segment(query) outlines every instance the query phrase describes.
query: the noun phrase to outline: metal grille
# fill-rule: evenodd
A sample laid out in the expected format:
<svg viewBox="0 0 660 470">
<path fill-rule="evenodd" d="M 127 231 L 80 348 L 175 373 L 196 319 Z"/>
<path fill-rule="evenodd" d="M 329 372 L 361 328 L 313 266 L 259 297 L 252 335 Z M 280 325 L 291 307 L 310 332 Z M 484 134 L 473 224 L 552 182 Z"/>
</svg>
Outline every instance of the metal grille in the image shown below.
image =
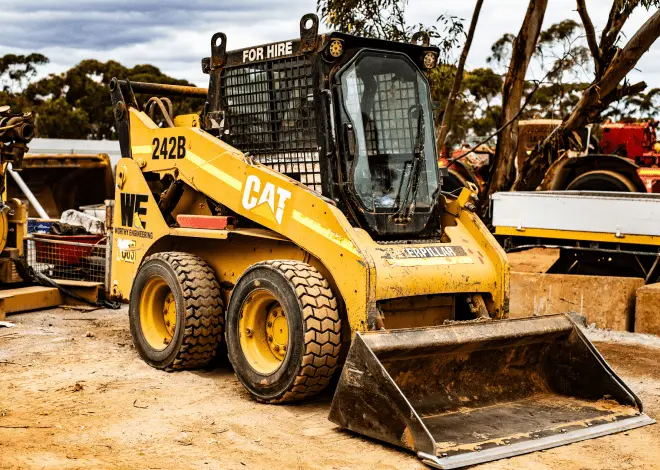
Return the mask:
<svg viewBox="0 0 660 470">
<path fill-rule="evenodd" d="M 26 240 L 26 253 L 28 265 L 37 271 L 53 279 L 66 280 L 75 280 L 105 283 L 106 266 L 107 242 L 105 237 L 93 242 L 78 242 L 48 239 L 37 236 L 32 236 Z"/>
<path fill-rule="evenodd" d="M 396 79 L 393 74 L 383 74 L 374 76 L 377 83 L 377 91 L 374 98 L 373 112 L 364 124 L 368 156 L 383 154 L 393 155 L 405 153 L 410 153 L 412 136 L 417 134 L 416 122 L 414 126 L 409 111 L 418 103 L 415 82 Z M 360 82 L 360 88 L 365 86 Z"/>
<path fill-rule="evenodd" d="M 310 60 L 305 55 L 266 62 L 225 69 L 221 78 L 225 111 L 225 127 L 228 131 L 232 145 L 241 150 L 250 152 L 254 159 L 306 185 L 317 192 L 322 192 L 313 95 L 313 80 Z"/>
<path fill-rule="evenodd" d="M 362 155 L 366 154 L 366 158 L 358 158 L 355 168 L 355 185 L 364 205 L 371 209 L 396 210 L 401 203 L 400 199 L 410 181 L 412 174 L 414 152 L 420 126 L 419 113 L 424 111 L 420 105 L 417 77 L 408 73 L 408 66 L 402 61 L 393 61 L 387 69 L 403 72 L 372 73 L 374 64 L 380 59 L 370 56 L 363 59 L 359 64 L 348 70 L 342 78 L 344 104 L 350 119 L 357 129 L 356 137 Z M 417 202 L 429 200 L 427 171 L 436 171 L 425 162 L 427 168 L 419 173 L 417 196 Z"/>
</svg>

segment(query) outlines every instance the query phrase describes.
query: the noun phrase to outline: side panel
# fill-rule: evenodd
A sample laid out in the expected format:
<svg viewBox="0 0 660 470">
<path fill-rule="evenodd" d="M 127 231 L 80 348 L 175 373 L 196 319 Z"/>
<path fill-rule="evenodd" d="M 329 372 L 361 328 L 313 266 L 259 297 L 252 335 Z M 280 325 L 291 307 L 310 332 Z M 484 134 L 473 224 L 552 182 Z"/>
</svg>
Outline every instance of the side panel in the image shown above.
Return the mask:
<svg viewBox="0 0 660 470">
<path fill-rule="evenodd" d="M 180 178 L 190 186 L 241 215 L 288 238 L 294 243 L 323 262 L 335 281 L 346 306 L 348 318 L 352 329 L 367 330 L 367 304 L 364 299 L 374 298 L 374 293 L 369 291 L 367 261 L 354 242 L 355 232 L 341 212 L 316 193 L 297 182 L 260 164 L 253 162 L 231 146 L 196 128 L 158 128 L 146 115 L 131 108 L 130 113 L 133 164 L 138 170 L 160 172 L 178 172 Z M 128 177 L 124 185 L 130 187 L 134 178 L 144 181 L 141 175 Z"/>
<path fill-rule="evenodd" d="M 517 229 L 519 235 L 525 235 L 525 229 L 536 229 L 583 232 L 592 232 L 594 237 L 598 234 L 608 235 L 612 242 L 626 242 L 629 235 L 636 235 L 650 237 L 660 237 L 660 195 L 632 193 L 616 193 L 579 191 L 533 192 L 504 192 L 493 195 L 493 215 L 492 222 L 495 227 L 507 227 Z M 643 240 L 634 240 L 635 243 L 643 243 Z"/>
<path fill-rule="evenodd" d="M 115 193 L 115 205 L 113 221 L 111 281 L 111 291 L 113 296 L 128 299 L 136 272 L 144 256 L 159 239 L 169 234 L 169 229 L 161 213 L 148 185 L 136 163 L 130 159 L 121 159 L 117 166 L 117 187 Z"/>
</svg>

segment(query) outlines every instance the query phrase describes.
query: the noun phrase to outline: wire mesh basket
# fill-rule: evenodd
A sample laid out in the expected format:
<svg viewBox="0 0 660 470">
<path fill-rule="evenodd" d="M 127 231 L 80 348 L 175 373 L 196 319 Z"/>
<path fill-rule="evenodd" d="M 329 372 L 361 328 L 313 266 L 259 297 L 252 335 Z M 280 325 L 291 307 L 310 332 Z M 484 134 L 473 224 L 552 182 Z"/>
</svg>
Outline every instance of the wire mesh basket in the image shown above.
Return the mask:
<svg viewBox="0 0 660 470">
<path fill-rule="evenodd" d="M 35 234 L 26 240 L 26 250 L 27 262 L 34 270 L 54 279 L 88 281 L 105 283 L 107 245 L 105 236 L 97 235 L 62 236 L 46 234 Z"/>
</svg>

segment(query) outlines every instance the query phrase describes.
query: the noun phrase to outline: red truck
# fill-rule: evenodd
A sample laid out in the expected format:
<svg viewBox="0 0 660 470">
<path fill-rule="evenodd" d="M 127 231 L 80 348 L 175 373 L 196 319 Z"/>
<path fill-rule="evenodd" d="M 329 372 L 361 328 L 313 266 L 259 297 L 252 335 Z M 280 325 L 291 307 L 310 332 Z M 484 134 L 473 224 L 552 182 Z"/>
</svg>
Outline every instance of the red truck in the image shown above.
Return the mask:
<svg viewBox="0 0 660 470">
<path fill-rule="evenodd" d="M 607 123 L 600 126 L 602 137 L 598 140 L 594 138 L 591 126 L 586 127 L 580 138 L 586 144 L 583 152 L 571 152 L 568 158 L 557 159 L 550 167 L 539 190 L 576 190 L 660 193 L 660 144 L 656 139 L 657 121 L 633 123 Z M 444 179 L 444 190 L 451 191 L 463 186 L 469 181 L 483 189 L 488 176 L 494 150 L 484 146 L 469 157 L 453 161 L 449 161 L 441 157 L 439 164 L 443 167 L 448 165 L 448 175 Z M 518 167 L 540 140 L 545 139 L 561 121 L 557 120 L 533 120 L 519 122 L 519 139 L 517 161 Z M 452 159 L 465 153 L 465 148 L 452 153 Z"/>
<path fill-rule="evenodd" d="M 639 167 L 637 171 L 648 193 L 660 193 L 660 144 L 657 140 L 656 131 L 659 121 L 649 121 L 647 122 L 623 123 L 609 123 L 601 125 L 602 135 L 599 144 L 601 153 L 617 155 L 630 159 Z"/>
</svg>

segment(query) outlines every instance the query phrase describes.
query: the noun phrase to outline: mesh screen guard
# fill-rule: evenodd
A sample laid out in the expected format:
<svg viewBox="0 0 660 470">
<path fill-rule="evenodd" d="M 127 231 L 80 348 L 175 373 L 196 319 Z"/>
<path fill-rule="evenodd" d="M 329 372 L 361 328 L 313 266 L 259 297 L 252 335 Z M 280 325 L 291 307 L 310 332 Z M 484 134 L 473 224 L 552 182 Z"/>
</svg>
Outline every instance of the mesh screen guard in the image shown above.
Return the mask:
<svg viewBox="0 0 660 470">
<path fill-rule="evenodd" d="M 221 76 L 222 107 L 225 111 L 225 128 L 228 132 L 231 143 L 240 150 L 251 154 L 255 160 L 306 185 L 317 192 L 322 193 L 321 175 L 314 104 L 312 96 L 313 82 L 311 60 L 305 56 L 295 56 L 266 62 L 243 65 L 224 69 Z"/>
</svg>

